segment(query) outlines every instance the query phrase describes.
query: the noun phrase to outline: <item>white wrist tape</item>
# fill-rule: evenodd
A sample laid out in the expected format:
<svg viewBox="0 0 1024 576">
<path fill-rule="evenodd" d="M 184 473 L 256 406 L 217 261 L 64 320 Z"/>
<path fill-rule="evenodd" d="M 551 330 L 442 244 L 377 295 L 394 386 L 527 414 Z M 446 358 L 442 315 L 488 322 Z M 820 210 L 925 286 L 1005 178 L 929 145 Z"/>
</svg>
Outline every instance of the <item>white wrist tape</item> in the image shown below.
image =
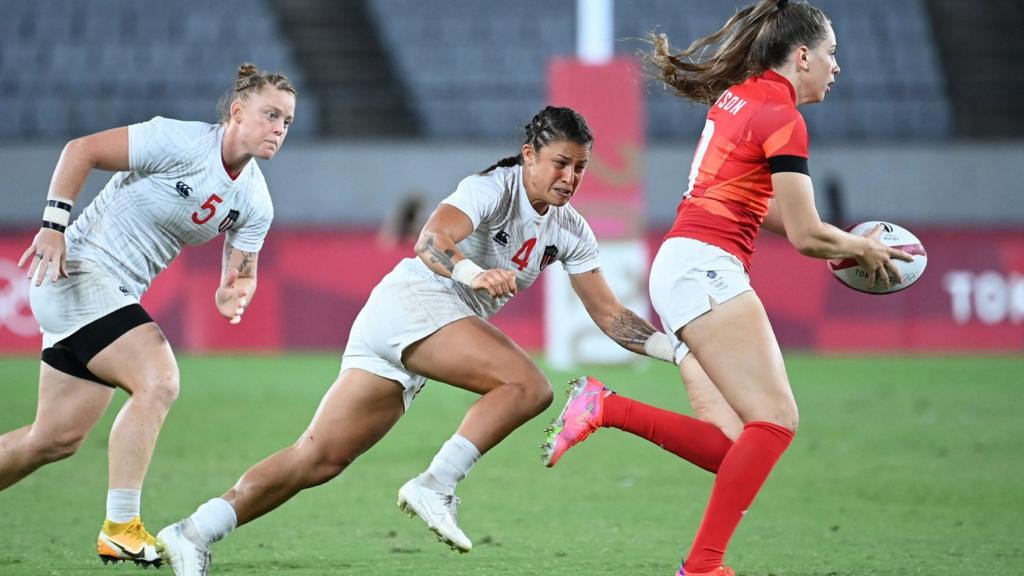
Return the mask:
<svg viewBox="0 0 1024 576">
<path fill-rule="evenodd" d="M 72 200 L 61 198 L 47 199 L 47 204 L 44 210 L 42 221 L 42 227 L 52 229 L 63 233 L 70 222 L 70 215 L 73 204 Z"/>
<path fill-rule="evenodd" d="M 674 353 L 674 347 L 668 336 L 661 332 L 656 332 L 649 337 L 644 344 L 644 353 L 650 357 L 675 364 Z"/>
<path fill-rule="evenodd" d="M 451 275 L 452 280 L 463 284 L 469 286 L 474 277 L 486 271 L 471 260 L 467 258 L 455 263 Z"/>
</svg>

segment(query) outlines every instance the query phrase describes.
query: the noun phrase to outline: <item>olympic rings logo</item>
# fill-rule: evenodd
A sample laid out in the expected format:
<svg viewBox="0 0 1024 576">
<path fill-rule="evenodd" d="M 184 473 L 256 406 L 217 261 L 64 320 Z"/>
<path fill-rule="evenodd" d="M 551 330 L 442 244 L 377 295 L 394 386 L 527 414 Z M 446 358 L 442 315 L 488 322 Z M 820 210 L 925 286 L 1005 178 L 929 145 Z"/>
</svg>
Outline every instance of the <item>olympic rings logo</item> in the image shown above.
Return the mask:
<svg viewBox="0 0 1024 576">
<path fill-rule="evenodd" d="M 25 277 L 25 273 L 16 266 L 16 262 L 0 258 L 0 330 L 6 328 L 16 335 L 23 337 L 31 337 L 39 335 L 39 326 L 32 314 L 29 302 L 29 280 Z"/>
</svg>

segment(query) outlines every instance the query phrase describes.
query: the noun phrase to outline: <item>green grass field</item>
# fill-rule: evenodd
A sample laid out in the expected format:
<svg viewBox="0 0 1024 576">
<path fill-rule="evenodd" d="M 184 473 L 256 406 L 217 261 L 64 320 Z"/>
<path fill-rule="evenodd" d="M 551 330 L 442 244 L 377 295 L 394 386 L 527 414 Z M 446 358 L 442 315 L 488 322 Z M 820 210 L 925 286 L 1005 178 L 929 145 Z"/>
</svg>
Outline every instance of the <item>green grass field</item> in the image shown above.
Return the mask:
<svg viewBox="0 0 1024 576">
<path fill-rule="evenodd" d="M 742 576 L 963 575 L 1024 575 L 1024 358 L 887 358 L 789 356 L 787 363 L 801 409 L 801 430 L 734 537 L 727 560 Z M 406 518 L 394 505 L 398 486 L 425 467 L 440 444 L 450 436 L 475 396 L 432 382 L 388 437 L 332 483 L 303 493 L 277 511 L 239 530 L 214 548 L 213 574 L 365 575 L 672 575 L 693 536 L 709 494 L 712 476 L 639 439 L 614 430 L 602 430 L 548 471 L 539 462 L 542 430 L 560 408 L 569 373 L 548 372 L 559 396 L 547 413 L 524 426 L 482 460 L 460 488 L 460 523 L 477 547 L 463 557 L 438 544 L 420 521 Z M 272 357 L 182 357 L 182 392 L 165 425 L 143 497 L 144 518 L 152 531 L 191 512 L 201 502 L 226 490 L 247 467 L 299 436 L 337 370 L 337 355 Z M 141 569 L 129 565 L 103 566 L 94 554 L 95 537 L 102 519 L 106 485 L 106 437 L 122 392 L 77 456 L 42 469 L 0 495 L 3 541 L 0 575 L 135 574 Z M 659 406 L 688 410 L 682 388 L 672 367 L 651 362 L 624 368 L 587 368 L 615 389 Z M 0 358 L 0 432 L 30 423 L 35 411 L 37 360 Z"/>
</svg>

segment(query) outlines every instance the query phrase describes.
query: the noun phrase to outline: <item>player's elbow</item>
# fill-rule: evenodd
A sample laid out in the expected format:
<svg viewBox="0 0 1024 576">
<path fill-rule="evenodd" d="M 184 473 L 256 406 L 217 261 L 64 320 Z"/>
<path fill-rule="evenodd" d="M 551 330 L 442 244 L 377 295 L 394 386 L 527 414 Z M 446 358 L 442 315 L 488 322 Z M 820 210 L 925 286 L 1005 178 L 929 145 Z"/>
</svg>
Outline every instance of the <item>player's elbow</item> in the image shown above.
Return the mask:
<svg viewBox="0 0 1024 576">
<path fill-rule="evenodd" d="M 90 157 L 89 153 L 90 149 L 90 145 L 86 137 L 79 137 L 71 140 L 66 144 L 62 152 L 61 158 L 77 160 L 86 160 L 92 167 L 96 164 L 95 160 Z"/>
<path fill-rule="evenodd" d="M 806 256 L 814 257 L 818 256 L 827 249 L 827 236 L 820 230 L 813 228 L 802 227 L 791 230 L 787 230 L 787 238 L 791 244 L 797 251 Z"/>
<path fill-rule="evenodd" d="M 813 257 L 817 251 L 817 245 L 809 239 L 803 237 L 793 238 L 791 235 L 789 238 L 790 242 L 797 251 L 803 255 Z"/>
<path fill-rule="evenodd" d="M 437 233 L 431 228 L 426 227 L 421 231 L 414 248 L 415 252 L 420 255 L 428 254 L 430 250 L 437 242 Z"/>
</svg>

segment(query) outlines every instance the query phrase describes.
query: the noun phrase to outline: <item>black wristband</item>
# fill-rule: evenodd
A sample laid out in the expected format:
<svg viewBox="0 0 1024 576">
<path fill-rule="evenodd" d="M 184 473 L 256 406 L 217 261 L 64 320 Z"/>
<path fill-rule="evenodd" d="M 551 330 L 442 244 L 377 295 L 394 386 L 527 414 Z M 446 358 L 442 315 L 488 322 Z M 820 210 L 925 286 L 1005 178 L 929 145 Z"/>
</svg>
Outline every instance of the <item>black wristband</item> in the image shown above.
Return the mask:
<svg viewBox="0 0 1024 576">
<path fill-rule="evenodd" d="M 56 208 L 71 212 L 72 208 L 72 205 L 58 200 L 52 199 L 47 199 L 47 206 Z"/>
<path fill-rule="evenodd" d="M 66 226 L 56 223 L 44 220 L 42 222 L 42 228 L 52 229 L 61 233 L 64 233 L 66 229 Z"/>
</svg>

